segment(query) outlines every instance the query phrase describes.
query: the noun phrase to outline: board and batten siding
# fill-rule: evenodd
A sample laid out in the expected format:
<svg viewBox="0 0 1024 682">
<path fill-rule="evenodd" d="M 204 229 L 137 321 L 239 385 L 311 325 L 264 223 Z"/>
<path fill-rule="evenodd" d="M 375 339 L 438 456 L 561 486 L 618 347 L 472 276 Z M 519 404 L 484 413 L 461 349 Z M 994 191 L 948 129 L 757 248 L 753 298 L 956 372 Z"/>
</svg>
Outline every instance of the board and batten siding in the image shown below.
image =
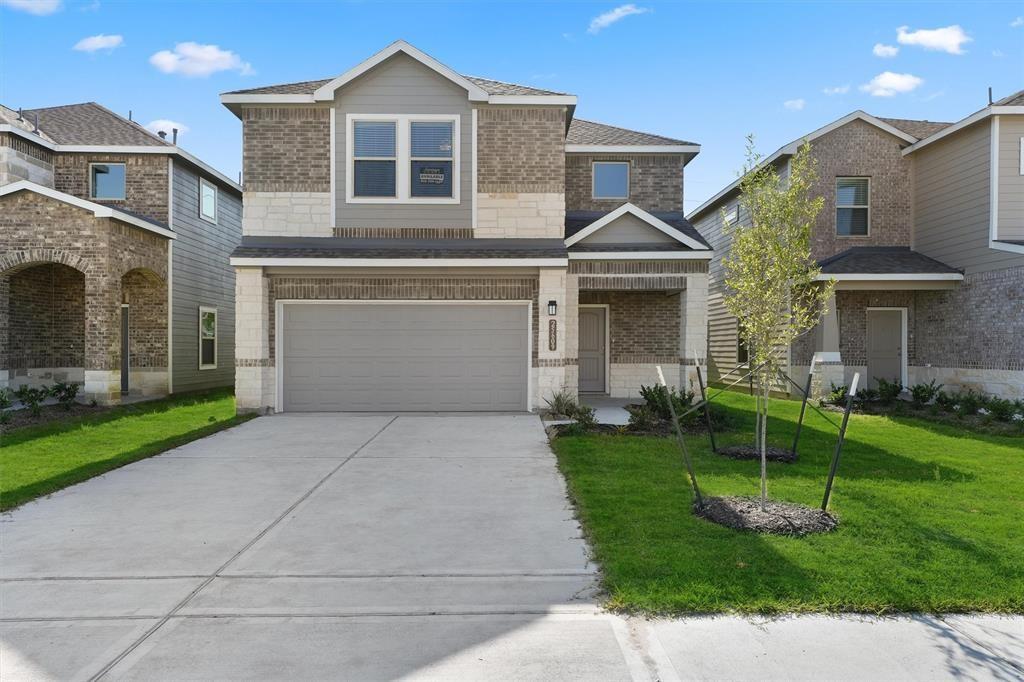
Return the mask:
<svg viewBox="0 0 1024 682">
<path fill-rule="evenodd" d="M 465 90 L 437 73 L 404 54 L 397 54 L 338 90 L 335 104 L 334 144 L 336 227 L 343 228 L 383 227 L 420 228 L 456 227 L 469 228 L 472 224 L 472 110 Z M 348 170 L 346 139 L 347 115 L 360 114 L 431 114 L 459 115 L 460 119 L 459 161 L 460 204 L 403 203 L 346 203 L 346 177 Z"/>
<path fill-rule="evenodd" d="M 1005 240 L 1024 240 L 1024 171 L 1024 158 L 1024 115 L 1003 115 L 999 117 L 998 214 L 998 238 Z"/>
<path fill-rule="evenodd" d="M 968 275 L 1022 265 L 1022 256 L 989 248 L 990 193 L 991 123 L 986 119 L 959 132 L 924 147 L 913 154 L 915 172 L 914 195 L 914 250 L 963 271 Z"/>
<path fill-rule="evenodd" d="M 199 217 L 199 177 L 193 168 L 175 160 L 173 171 L 173 200 L 172 227 L 177 236 L 172 248 L 172 361 L 173 391 L 177 393 L 233 385 L 234 378 L 235 273 L 229 262 L 229 255 L 241 240 L 241 198 L 222 186 L 218 186 L 217 225 Z M 199 370 L 199 306 L 216 308 L 218 332 L 217 349 L 217 368 Z"/>
</svg>

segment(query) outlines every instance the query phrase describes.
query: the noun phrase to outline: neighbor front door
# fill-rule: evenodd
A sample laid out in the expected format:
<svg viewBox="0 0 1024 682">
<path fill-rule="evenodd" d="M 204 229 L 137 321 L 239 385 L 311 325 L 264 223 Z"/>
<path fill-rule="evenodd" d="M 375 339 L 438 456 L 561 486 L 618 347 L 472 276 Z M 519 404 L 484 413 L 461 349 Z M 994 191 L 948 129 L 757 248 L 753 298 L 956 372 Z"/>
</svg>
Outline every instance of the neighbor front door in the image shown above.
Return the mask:
<svg viewBox="0 0 1024 682">
<path fill-rule="evenodd" d="M 903 352 L 903 312 L 899 309 L 868 309 L 867 314 L 867 384 L 869 388 L 877 388 L 878 379 L 889 381 L 902 381 Z"/>
<path fill-rule="evenodd" d="M 585 308 L 581 307 L 579 314 L 579 392 L 606 392 L 606 309 L 602 307 Z"/>
</svg>

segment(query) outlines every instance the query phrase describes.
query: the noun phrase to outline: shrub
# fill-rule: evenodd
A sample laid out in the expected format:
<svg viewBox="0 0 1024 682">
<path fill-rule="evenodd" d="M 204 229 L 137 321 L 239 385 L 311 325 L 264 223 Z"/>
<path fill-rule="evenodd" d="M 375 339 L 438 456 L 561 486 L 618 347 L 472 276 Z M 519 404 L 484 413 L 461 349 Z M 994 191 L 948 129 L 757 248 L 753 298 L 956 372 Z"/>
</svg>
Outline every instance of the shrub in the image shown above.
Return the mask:
<svg viewBox="0 0 1024 682">
<path fill-rule="evenodd" d="M 987 408 L 991 414 L 996 420 L 1005 422 L 1010 421 L 1013 415 L 1017 410 L 1014 402 L 1009 400 L 993 397 L 988 400 Z"/>
<path fill-rule="evenodd" d="M 573 414 L 574 423 L 584 431 L 589 430 L 597 426 L 596 414 L 593 407 L 583 405 L 579 405 Z"/>
<path fill-rule="evenodd" d="M 0 388 L 0 411 L 11 407 L 12 403 L 11 393 L 10 389 L 6 388 Z"/>
<path fill-rule="evenodd" d="M 830 389 L 827 401 L 834 405 L 843 405 L 845 400 L 848 389 L 847 385 L 840 385 L 838 386 L 833 383 L 830 383 Z"/>
<path fill-rule="evenodd" d="M 935 403 L 941 408 L 946 411 L 953 411 L 957 401 L 955 395 L 950 394 L 940 390 L 935 397 Z"/>
<path fill-rule="evenodd" d="M 935 400 L 941 391 L 942 384 L 936 384 L 934 379 L 927 383 L 919 383 L 914 385 L 910 389 L 913 404 L 917 407 L 922 407 L 930 403 Z"/>
<path fill-rule="evenodd" d="M 59 404 L 63 407 L 64 410 L 69 411 L 74 403 L 80 388 L 80 384 L 72 382 L 56 382 L 50 389 L 50 395 L 58 400 Z"/>
<path fill-rule="evenodd" d="M 41 404 L 49 394 L 49 389 L 44 385 L 38 388 L 33 388 L 26 385 L 22 385 L 15 391 L 15 395 L 29 410 L 30 414 L 34 417 L 38 417 L 41 413 Z"/>
<path fill-rule="evenodd" d="M 976 414 L 983 404 L 982 396 L 970 390 L 956 395 L 956 400 L 960 407 L 960 413 L 963 415 L 972 415 Z"/>
<path fill-rule="evenodd" d="M 654 429 L 660 420 L 660 419 L 647 404 L 642 405 L 632 406 L 626 408 L 630 414 L 629 421 L 629 429 L 636 431 L 649 431 Z"/>
<path fill-rule="evenodd" d="M 887 405 L 892 404 L 898 397 L 903 390 L 903 386 L 899 380 L 889 381 L 883 378 L 877 378 L 877 388 L 879 401 Z"/>
<path fill-rule="evenodd" d="M 681 415 L 692 406 L 694 398 L 694 391 L 686 391 L 678 394 L 674 387 L 667 388 L 659 385 L 649 386 L 640 386 L 640 394 L 648 408 L 660 419 L 670 422 L 672 418 L 668 400 L 671 400 L 677 417 Z M 688 421 L 692 419 L 696 412 L 681 421 Z"/>
<path fill-rule="evenodd" d="M 859 389 L 855 399 L 862 403 L 874 402 L 878 400 L 879 396 L 879 392 L 878 390 L 865 387 L 866 388 Z"/>
<path fill-rule="evenodd" d="M 556 393 L 549 399 L 545 399 L 551 414 L 557 416 L 563 416 L 568 418 L 572 418 L 579 407 L 575 397 L 569 392 L 563 390 Z"/>
</svg>

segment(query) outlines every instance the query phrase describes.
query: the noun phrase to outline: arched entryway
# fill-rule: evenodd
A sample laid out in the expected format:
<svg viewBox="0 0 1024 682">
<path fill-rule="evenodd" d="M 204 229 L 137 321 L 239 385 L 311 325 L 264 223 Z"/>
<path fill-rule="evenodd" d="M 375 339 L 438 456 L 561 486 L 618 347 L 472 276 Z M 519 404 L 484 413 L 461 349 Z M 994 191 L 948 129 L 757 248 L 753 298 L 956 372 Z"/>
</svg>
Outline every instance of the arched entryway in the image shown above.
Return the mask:
<svg viewBox="0 0 1024 682">
<path fill-rule="evenodd" d="M 168 323 L 166 282 L 151 270 L 142 267 L 130 270 L 122 275 L 120 282 L 121 302 L 119 313 L 119 375 L 121 391 L 131 396 L 143 396 L 158 395 L 167 392 L 168 347 L 167 342 Z"/>
</svg>

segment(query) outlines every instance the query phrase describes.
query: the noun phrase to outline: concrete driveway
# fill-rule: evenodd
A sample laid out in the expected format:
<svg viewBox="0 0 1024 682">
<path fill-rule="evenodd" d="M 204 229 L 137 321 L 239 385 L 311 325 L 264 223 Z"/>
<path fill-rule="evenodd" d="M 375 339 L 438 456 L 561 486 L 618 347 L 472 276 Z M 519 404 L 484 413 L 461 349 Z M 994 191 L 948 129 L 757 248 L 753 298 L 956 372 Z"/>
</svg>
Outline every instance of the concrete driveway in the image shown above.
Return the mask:
<svg viewBox="0 0 1024 682">
<path fill-rule="evenodd" d="M 1024 670 L 1014 659 L 1024 644 L 1022 620 L 987 617 L 885 619 L 811 616 L 770 620 L 726 617 L 655 621 L 622 618 L 599 611 L 593 602 L 595 576 L 539 420 L 533 416 L 387 417 L 324 415 L 266 417 L 105 475 L 3 515 L 0 525 L 0 679 L 25 679 L 634 679 L 934 679 L 939 678 L 1016 679 Z"/>
</svg>

